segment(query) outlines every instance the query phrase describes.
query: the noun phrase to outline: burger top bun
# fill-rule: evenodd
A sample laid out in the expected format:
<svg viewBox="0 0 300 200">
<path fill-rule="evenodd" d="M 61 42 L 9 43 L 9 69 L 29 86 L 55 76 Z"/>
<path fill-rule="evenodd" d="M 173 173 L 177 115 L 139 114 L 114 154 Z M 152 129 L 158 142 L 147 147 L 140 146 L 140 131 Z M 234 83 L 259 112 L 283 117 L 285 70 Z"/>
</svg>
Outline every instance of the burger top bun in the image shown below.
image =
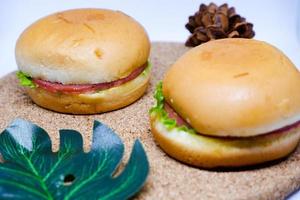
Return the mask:
<svg viewBox="0 0 300 200">
<path fill-rule="evenodd" d="M 102 9 L 76 9 L 53 14 L 43 18 L 34 23 L 23 32 L 17 42 L 16 47 L 16 60 L 20 70 L 35 78 L 39 78 L 53 82 L 59 82 L 65 84 L 78 84 L 101 83 L 116 80 L 127 76 L 135 69 L 146 63 L 149 55 L 150 47 L 149 39 L 143 27 L 132 18 L 122 12 Z"/>
<path fill-rule="evenodd" d="M 300 73 L 289 59 L 279 50 L 273 46 L 267 43 L 251 39 L 223 39 L 209 42 L 192 49 L 183 55 L 171 68 L 166 74 L 163 81 L 163 93 L 167 101 L 176 111 L 180 115 L 198 132 L 203 134 L 215 136 L 223 136 L 244 137 L 264 134 L 294 123 L 300 120 Z"/>
</svg>

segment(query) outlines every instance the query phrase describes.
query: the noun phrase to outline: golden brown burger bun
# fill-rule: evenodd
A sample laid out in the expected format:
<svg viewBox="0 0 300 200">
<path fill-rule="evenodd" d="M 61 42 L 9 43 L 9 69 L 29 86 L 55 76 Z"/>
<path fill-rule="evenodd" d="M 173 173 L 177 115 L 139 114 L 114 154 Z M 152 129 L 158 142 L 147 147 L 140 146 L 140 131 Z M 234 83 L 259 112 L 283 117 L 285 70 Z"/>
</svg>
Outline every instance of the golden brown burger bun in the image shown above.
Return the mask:
<svg viewBox="0 0 300 200">
<path fill-rule="evenodd" d="M 25 30 L 18 39 L 16 46 L 16 59 L 19 69 L 32 77 L 54 82 L 66 84 L 86 84 L 110 82 L 127 76 L 135 69 L 146 63 L 149 56 L 150 48 L 150 43 L 147 34 L 142 26 L 132 18 L 122 12 L 102 9 L 76 9 L 53 14 L 43 18 L 34 23 Z"/>
<path fill-rule="evenodd" d="M 273 46 L 267 43 L 251 39 L 223 39 L 209 42 L 192 49 L 179 58 L 166 74 L 163 83 L 163 93 L 167 101 L 180 116 L 188 122 L 197 132 L 208 135 L 217 136 L 227 136 L 244 137 L 260 135 L 294 123 L 300 120 L 300 74 L 292 62 L 279 50 Z M 293 145 L 297 142 L 293 140 Z"/>
<path fill-rule="evenodd" d="M 228 167 L 236 167 L 252 165 L 261 163 L 281 158 L 287 155 L 293 151 L 297 145 L 300 137 L 300 127 L 295 128 L 278 134 L 265 135 L 246 138 L 233 139 L 212 137 L 189 133 L 184 131 L 179 131 L 176 129 L 169 130 L 157 119 L 155 115 L 151 115 L 151 129 L 155 139 L 163 150 L 172 157 L 178 160 L 191 165 L 205 168 Z"/>
<path fill-rule="evenodd" d="M 50 92 L 39 87 L 32 89 L 28 87 L 27 92 L 33 101 L 38 105 L 45 108 L 55 111 L 63 113 L 82 114 L 92 114 L 104 112 L 118 109 L 128 105 L 132 103 L 138 99 L 143 95 L 147 88 L 150 78 L 150 72 L 144 74 L 143 73 L 136 78 L 130 81 L 119 86 L 97 92 L 89 94 L 72 94 L 56 93 Z"/>
</svg>

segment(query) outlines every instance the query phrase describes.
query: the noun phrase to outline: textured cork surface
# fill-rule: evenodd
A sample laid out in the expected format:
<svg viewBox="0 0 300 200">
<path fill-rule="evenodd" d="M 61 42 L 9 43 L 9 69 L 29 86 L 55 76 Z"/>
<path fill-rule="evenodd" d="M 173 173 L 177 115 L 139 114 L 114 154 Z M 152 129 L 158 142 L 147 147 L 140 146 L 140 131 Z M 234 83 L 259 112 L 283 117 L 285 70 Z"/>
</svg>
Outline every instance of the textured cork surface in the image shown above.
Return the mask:
<svg viewBox="0 0 300 200">
<path fill-rule="evenodd" d="M 26 95 L 21 87 L 19 87 L 16 79 L 13 73 L 3 77 L 0 81 L 0 127 L 2 131 L 14 118 L 19 117 L 33 122 L 44 128 L 50 135 L 53 142 L 53 150 L 57 149 L 59 140 L 58 129 L 75 129 L 81 132 L 84 138 L 85 148 L 87 151 L 90 144 L 92 127 L 93 120 L 98 120 L 113 128 L 120 136 L 124 141 L 126 148 L 126 154 L 123 161 L 126 162 L 133 143 L 136 138 L 140 138 L 146 150 L 150 163 L 150 174 L 144 187 L 141 191 L 135 198 L 140 199 L 225 199 L 231 200 L 238 199 L 283 199 L 297 188 L 300 187 L 300 147 L 287 159 L 275 164 L 257 168 L 247 169 L 243 169 L 236 171 L 208 171 L 188 166 L 176 161 L 169 157 L 157 146 L 152 137 L 149 126 L 148 110 L 154 103 L 152 96 L 157 81 L 161 79 L 164 73 L 168 68 L 181 54 L 187 50 L 183 44 L 169 43 L 154 43 L 152 47 L 151 62 L 153 63 L 152 78 L 150 86 L 145 96 L 132 105 L 117 111 L 96 115 L 77 115 L 61 114 L 46 110 L 35 105 Z"/>
</svg>

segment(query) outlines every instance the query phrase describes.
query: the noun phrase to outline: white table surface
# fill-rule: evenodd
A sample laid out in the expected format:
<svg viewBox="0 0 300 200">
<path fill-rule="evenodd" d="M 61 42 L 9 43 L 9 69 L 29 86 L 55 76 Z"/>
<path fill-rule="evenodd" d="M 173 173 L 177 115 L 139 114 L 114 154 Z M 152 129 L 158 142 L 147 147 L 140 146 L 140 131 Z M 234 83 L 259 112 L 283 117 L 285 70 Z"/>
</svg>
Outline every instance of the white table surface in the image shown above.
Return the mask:
<svg viewBox="0 0 300 200">
<path fill-rule="evenodd" d="M 188 16 L 194 13 L 198 9 L 200 2 L 207 3 L 211 1 L 181 0 L 98 0 L 0 0 L 0 76 L 17 69 L 14 56 L 14 51 L 15 43 L 19 35 L 26 27 L 39 18 L 57 11 L 75 8 L 91 7 L 106 8 L 120 10 L 128 14 L 133 17 L 143 25 L 147 31 L 152 41 L 171 41 L 184 42 L 190 33 L 183 27 L 187 21 Z M 296 0 L 253 0 L 249 1 L 227 0 L 228 5 L 235 7 L 238 13 L 247 18 L 247 20 L 253 23 L 256 34 L 255 38 L 266 41 L 280 48 L 295 64 L 300 70 L 300 1 Z M 300 192 L 291 196 L 289 199 L 293 200 L 300 199 Z M 214 2 L 218 4 L 224 3 L 224 1 L 215 0 Z"/>
</svg>

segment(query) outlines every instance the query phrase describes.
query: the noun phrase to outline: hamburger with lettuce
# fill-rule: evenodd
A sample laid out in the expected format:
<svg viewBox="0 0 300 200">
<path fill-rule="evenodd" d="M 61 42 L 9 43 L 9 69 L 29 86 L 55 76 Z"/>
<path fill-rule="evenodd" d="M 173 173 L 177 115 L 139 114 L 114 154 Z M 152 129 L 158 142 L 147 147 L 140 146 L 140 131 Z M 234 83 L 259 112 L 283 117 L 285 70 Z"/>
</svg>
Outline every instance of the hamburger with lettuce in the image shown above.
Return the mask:
<svg viewBox="0 0 300 200">
<path fill-rule="evenodd" d="M 56 13 L 43 18 L 34 23 L 25 30 L 18 39 L 15 52 L 16 56 L 16 60 L 19 70 L 17 73 L 21 85 L 25 87 L 28 94 L 35 103 L 40 106 L 57 112 L 79 114 L 88 114 L 99 113 L 114 110 L 131 104 L 143 95 L 149 82 L 150 74 L 150 64 L 148 60 L 150 49 L 150 43 L 146 32 L 142 26 L 132 18 L 122 12 L 102 9 L 76 9 Z"/>
<path fill-rule="evenodd" d="M 188 51 L 173 64 L 166 74 L 163 80 L 157 87 L 155 94 L 156 104 L 150 111 L 151 129 L 155 139 L 162 149 L 172 157 L 182 162 L 192 165 L 205 168 L 226 167 L 237 167 L 257 164 L 285 157 L 291 153 L 297 146 L 300 136 L 300 73 L 294 65 L 281 51 L 267 43 L 249 39 L 222 39 L 206 43 Z"/>
</svg>

